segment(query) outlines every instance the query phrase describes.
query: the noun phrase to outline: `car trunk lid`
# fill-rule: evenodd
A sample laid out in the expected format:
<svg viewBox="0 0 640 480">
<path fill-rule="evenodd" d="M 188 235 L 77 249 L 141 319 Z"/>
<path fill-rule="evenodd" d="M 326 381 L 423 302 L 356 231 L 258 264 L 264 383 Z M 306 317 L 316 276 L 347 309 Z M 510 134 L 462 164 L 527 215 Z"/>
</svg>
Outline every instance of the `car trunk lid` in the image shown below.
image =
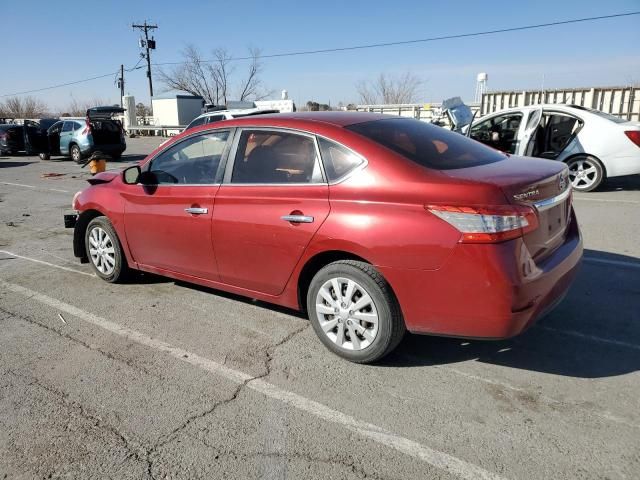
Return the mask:
<svg viewBox="0 0 640 480">
<path fill-rule="evenodd" d="M 87 124 L 93 137 L 94 146 L 109 145 L 114 145 L 123 142 L 124 134 L 121 122 L 113 118 L 114 115 L 121 114 L 127 109 L 115 106 L 104 106 L 100 107 L 94 107 L 87 110 Z"/>
<path fill-rule="evenodd" d="M 537 228 L 524 235 L 524 241 L 533 260 L 543 260 L 564 242 L 571 217 L 571 191 L 567 167 L 561 162 L 530 158 L 515 157 L 511 156 L 502 161 L 474 167 L 442 171 L 447 175 L 455 178 L 482 182 L 501 188 L 509 204 L 528 206 L 536 210 L 539 224 Z"/>
</svg>

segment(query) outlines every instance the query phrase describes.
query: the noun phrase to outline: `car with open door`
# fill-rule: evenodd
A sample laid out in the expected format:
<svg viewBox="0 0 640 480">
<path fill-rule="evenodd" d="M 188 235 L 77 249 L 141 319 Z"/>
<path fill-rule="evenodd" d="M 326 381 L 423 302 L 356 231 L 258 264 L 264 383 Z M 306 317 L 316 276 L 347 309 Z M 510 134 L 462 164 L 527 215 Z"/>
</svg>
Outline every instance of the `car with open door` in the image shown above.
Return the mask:
<svg viewBox="0 0 640 480">
<path fill-rule="evenodd" d="M 596 189 L 608 178 L 629 175 L 640 174 L 640 123 L 628 121 L 599 111 L 575 105 L 549 104 L 506 109 L 483 117 L 474 122 L 469 133 L 471 138 L 504 152 L 515 155 L 538 157 L 561 161 L 568 165 L 571 183 L 574 190 L 586 192 Z"/>
<path fill-rule="evenodd" d="M 57 118 L 43 118 L 41 119 L 28 119 L 23 121 L 24 144 L 27 155 L 39 154 L 42 152 L 48 151 L 48 129 L 60 120 Z"/>
<path fill-rule="evenodd" d="M 46 160 L 55 155 L 68 156 L 77 163 L 83 163 L 84 159 L 93 153 L 99 151 L 113 158 L 119 158 L 126 149 L 126 143 L 124 131 L 120 120 L 113 117 L 123 113 L 125 109 L 115 106 L 88 108 L 85 119 L 71 118 L 65 118 L 53 124 L 47 131 L 47 142 L 42 142 L 39 147 L 34 153 L 38 153 L 41 159 Z"/>
<path fill-rule="evenodd" d="M 145 271 L 305 311 L 322 343 L 333 352 L 353 362 L 374 362 L 397 347 L 406 330 L 416 333 L 494 339 L 516 336 L 557 304 L 567 292 L 582 258 L 582 239 L 574 211 L 567 166 L 555 161 L 509 156 L 453 132 L 418 120 L 361 112 L 310 112 L 247 117 L 196 127 L 171 139 L 138 164 L 121 171 L 103 172 L 88 180 L 91 185 L 73 197 L 74 214 L 65 216 L 65 226 L 74 228 L 73 245 L 74 255 L 90 264 L 98 277 L 109 282 L 121 281 L 133 270 Z"/>
</svg>

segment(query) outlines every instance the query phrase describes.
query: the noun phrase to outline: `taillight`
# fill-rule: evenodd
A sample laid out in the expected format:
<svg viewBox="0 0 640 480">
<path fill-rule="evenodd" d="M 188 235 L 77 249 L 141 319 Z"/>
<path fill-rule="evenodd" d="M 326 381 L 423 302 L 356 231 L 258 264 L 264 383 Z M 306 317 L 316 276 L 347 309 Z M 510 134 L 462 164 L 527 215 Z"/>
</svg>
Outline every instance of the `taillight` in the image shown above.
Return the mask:
<svg viewBox="0 0 640 480">
<path fill-rule="evenodd" d="M 624 132 L 627 137 L 636 145 L 640 147 L 640 130 L 633 130 L 631 131 L 626 131 Z"/>
<path fill-rule="evenodd" d="M 538 218 L 534 209 L 525 205 L 476 207 L 432 205 L 425 205 L 427 210 L 448 223 L 462 233 L 459 243 L 496 243 L 520 237 L 538 227 Z"/>
<path fill-rule="evenodd" d="M 86 118 L 85 119 L 85 127 L 83 131 L 82 132 L 83 135 L 89 135 L 87 134 L 91 133 L 91 125 L 88 117 Z"/>
</svg>

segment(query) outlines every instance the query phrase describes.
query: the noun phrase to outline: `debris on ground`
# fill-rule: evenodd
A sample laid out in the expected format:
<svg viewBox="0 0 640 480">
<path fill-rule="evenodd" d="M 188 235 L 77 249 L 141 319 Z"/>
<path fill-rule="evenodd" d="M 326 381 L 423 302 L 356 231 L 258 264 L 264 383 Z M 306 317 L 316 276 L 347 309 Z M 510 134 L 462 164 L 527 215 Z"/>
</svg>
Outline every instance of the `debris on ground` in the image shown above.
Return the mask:
<svg viewBox="0 0 640 480">
<path fill-rule="evenodd" d="M 62 322 L 66 324 L 67 323 L 63 316 L 59 313 L 58 312 L 58 316 Z"/>
</svg>

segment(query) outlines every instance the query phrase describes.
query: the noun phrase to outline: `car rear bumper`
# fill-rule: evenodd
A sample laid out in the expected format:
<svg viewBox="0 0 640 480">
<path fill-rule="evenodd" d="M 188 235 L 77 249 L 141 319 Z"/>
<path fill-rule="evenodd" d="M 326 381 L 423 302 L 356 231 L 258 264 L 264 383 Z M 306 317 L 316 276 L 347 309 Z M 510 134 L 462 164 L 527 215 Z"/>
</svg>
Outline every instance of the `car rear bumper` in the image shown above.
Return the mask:
<svg viewBox="0 0 640 480">
<path fill-rule="evenodd" d="M 573 211 L 572 220 L 564 243 L 538 265 L 533 261 L 522 239 L 492 245 L 472 244 L 458 244 L 456 250 L 440 269 L 432 271 L 378 267 L 390 283 L 399 301 L 409 332 L 472 338 L 500 339 L 517 335 L 534 323 L 536 319 L 552 310 L 565 296 L 577 273 L 583 252 L 582 238 Z"/>
</svg>

